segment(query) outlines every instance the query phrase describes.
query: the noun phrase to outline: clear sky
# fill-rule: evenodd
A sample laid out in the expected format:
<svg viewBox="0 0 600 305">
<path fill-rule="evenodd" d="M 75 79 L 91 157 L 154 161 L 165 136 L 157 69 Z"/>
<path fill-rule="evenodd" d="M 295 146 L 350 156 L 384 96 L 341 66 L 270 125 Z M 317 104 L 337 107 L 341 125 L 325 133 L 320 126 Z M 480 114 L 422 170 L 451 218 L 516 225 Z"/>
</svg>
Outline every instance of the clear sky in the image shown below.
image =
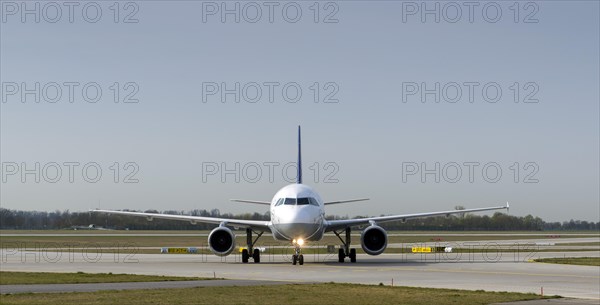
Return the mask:
<svg viewBox="0 0 600 305">
<path fill-rule="evenodd" d="M 305 183 L 313 185 L 326 201 L 366 197 L 371 201 L 330 207 L 328 213 L 351 216 L 408 213 L 452 209 L 457 205 L 473 208 L 511 203 L 512 215 L 534 214 L 548 220 L 600 220 L 599 175 L 599 53 L 599 1 L 477 2 L 396 1 L 284 2 L 236 2 L 164 1 L 112 2 L 14 2 L 1 0 L 0 74 L 2 86 L 0 157 L 2 162 L 1 207 L 10 209 L 83 211 L 91 208 L 181 210 L 218 208 L 222 212 L 266 212 L 265 206 L 228 202 L 232 198 L 270 200 L 276 191 L 294 178 L 297 125 L 302 125 Z"/>
</svg>

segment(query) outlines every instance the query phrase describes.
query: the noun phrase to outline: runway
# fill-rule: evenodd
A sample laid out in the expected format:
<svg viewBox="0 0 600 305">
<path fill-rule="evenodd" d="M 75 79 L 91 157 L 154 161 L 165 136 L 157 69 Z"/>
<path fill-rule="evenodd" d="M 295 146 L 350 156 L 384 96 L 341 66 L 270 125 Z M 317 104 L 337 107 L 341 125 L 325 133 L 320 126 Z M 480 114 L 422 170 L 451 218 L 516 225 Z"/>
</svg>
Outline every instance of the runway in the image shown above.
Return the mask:
<svg viewBox="0 0 600 305">
<path fill-rule="evenodd" d="M 358 263 L 337 263 L 337 255 L 305 255 L 305 266 L 292 266 L 288 255 L 262 255 L 260 264 L 241 264 L 239 254 L 221 258 L 212 255 L 190 254 L 137 254 L 133 255 L 108 253 L 27 252 L 4 248 L 0 252 L 3 271 L 55 272 L 118 273 L 183 276 L 212 277 L 240 280 L 254 280 L 276 282 L 338 282 L 393 285 L 404 286 L 499 291 L 527 292 L 540 293 L 542 286 L 546 295 L 560 295 L 566 297 L 600 300 L 600 267 L 550 264 L 528 262 L 532 258 L 600 256 L 599 251 L 566 252 L 498 253 L 383 254 L 379 256 L 358 255 Z"/>
</svg>

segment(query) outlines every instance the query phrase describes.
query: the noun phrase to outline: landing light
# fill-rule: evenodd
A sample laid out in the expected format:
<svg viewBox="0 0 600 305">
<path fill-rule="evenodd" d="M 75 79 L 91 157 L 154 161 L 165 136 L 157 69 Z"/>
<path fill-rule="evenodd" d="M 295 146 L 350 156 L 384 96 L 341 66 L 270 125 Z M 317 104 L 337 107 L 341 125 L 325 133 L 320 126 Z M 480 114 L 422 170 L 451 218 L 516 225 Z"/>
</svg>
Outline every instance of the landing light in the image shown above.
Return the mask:
<svg viewBox="0 0 600 305">
<path fill-rule="evenodd" d="M 302 239 L 298 239 L 297 242 L 298 245 L 301 246 L 304 244 L 304 240 Z"/>
</svg>

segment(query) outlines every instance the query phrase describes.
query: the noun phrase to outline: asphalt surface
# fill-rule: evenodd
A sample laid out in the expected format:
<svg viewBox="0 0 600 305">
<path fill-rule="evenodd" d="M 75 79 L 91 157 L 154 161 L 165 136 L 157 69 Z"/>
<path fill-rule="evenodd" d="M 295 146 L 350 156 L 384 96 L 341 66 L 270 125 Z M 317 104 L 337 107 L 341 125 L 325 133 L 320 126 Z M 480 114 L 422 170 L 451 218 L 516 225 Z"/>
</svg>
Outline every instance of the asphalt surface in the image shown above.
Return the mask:
<svg viewBox="0 0 600 305">
<path fill-rule="evenodd" d="M 358 255 L 358 263 L 337 263 L 337 255 L 305 255 L 305 266 L 291 265 L 289 255 L 262 255 L 260 264 L 251 263 L 242 264 L 237 254 L 224 257 L 196 254 L 129 254 L 100 253 L 32 252 L 9 249 L 1 249 L 2 271 L 57 272 L 116 273 L 226 278 L 235 280 L 297 283 L 318 282 L 339 282 L 392 285 L 392 279 L 395 285 L 422 287 L 499 291 L 530 292 L 539 293 L 542 286 L 546 295 L 560 295 L 566 297 L 600 300 L 600 267 L 534 263 L 528 262 L 531 258 L 574 256 L 600 256 L 598 251 L 558 253 L 475 253 L 423 254 L 383 254 L 379 256 Z M 92 284 L 88 286 L 101 288 L 103 284 Z M 184 285 L 171 283 L 166 285 Z"/>
</svg>

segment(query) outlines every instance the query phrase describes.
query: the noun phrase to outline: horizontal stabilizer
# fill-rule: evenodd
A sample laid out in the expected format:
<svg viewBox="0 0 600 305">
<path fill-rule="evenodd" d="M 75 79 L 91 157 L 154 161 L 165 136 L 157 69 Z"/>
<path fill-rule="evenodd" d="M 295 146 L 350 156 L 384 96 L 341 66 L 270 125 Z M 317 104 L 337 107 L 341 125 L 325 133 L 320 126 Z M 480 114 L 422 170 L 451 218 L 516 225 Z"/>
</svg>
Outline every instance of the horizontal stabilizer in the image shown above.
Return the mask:
<svg viewBox="0 0 600 305">
<path fill-rule="evenodd" d="M 369 200 L 369 198 L 359 198 L 361 199 L 357 199 L 345 200 L 337 201 L 325 202 L 324 205 L 338 204 L 343 203 L 348 203 L 352 202 L 365 201 Z"/>
<path fill-rule="evenodd" d="M 259 201 L 251 200 L 233 199 L 229 199 L 234 202 L 249 203 L 265 205 L 269 205 L 272 203 L 265 201 Z"/>
</svg>

